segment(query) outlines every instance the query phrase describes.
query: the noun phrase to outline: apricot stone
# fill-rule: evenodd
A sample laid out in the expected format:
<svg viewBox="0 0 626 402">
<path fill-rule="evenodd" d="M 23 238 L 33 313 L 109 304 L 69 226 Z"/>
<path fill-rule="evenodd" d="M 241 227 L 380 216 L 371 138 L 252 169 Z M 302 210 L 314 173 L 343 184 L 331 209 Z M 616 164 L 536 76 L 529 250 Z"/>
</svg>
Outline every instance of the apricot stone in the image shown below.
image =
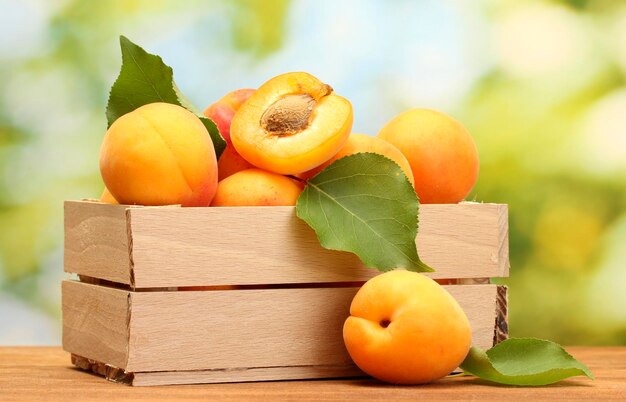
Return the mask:
<svg viewBox="0 0 626 402">
<path fill-rule="evenodd" d="M 464 127 L 457 121 L 451 117 L 437 111 L 421 109 L 413 109 L 400 114 L 385 125 L 377 136 L 396 146 L 406 157 L 411 167 L 415 181 L 415 189 L 421 203 L 457 203 L 463 200 L 469 193 L 477 180 L 479 168 L 478 153 L 473 139 Z"/>
<path fill-rule="evenodd" d="M 212 141 L 205 127 L 198 117 L 182 107 L 165 103 L 151 103 L 143 106 L 119 118 L 111 125 L 104 138 L 100 153 L 100 170 L 106 186 L 117 201 L 122 204 L 163 205 L 180 204 L 184 206 L 208 206 L 213 198 L 217 187 L 217 161 Z"/>
<path fill-rule="evenodd" d="M 280 75 L 264 83 L 236 112 L 231 124 L 230 133 L 233 145 L 239 154 L 252 165 L 276 173 L 288 175 L 299 174 L 322 164 L 336 154 L 348 138 L 351 129 L 353 117 L 351 104 L 346 99 L 334 94 L 332 88 L 307 73 L 298 72 Z"/>
<path fill-rule="evenodd" d="M 259 169 L 247 169 L 236 173 L 219 182 L 217 192 L 212 202 L 211 206 L 294 206 L 303 188 L 302 184 L 288 177 Z"/>
<path fill-rule="evenodd" d="M 362 134 L 351 133 L 347 141 L 337 154 L 328 161 L 317 167 L 307 172 L 302 173 L 297 177 L 307 180 L 315 175 L 335 161 L 346 156 L 364 152 L 375 153 L 385 156 L 397 163 L 402 169 L 410 183 L 414 185 L 414 180 L 410 165 L 405 156 L 394 146 L 388 142 L 380 138 Z"/>
<path fill-rule="evenodd" d="M 344 323 L 343 334 L 346 347 L 355 364 L 368 374 L 382 381 L 397 384 L 420 384 L 434 381 L 447 375 L 463 361 L 469 350 L 471 342 L 471 331 L 469 322 L 465 314 L 454 298 L 442 287 L 430 278 L 418 273 L 401 270 L 395 270 L 377 276 L 366 282 L 357 293 L 352 302 L 350 309 L 350 315 Z"/>
</svg>

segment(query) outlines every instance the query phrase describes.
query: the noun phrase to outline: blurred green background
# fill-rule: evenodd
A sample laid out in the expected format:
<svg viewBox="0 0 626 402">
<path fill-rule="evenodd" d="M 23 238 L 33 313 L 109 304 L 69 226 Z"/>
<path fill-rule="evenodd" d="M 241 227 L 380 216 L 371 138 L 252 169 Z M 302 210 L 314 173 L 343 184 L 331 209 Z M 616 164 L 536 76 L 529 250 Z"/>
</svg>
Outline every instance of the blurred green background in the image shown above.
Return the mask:
<svg viewBox="0 0 626 402">
<path fill-rule="evenodd" d="M 98 149 L 106 128 L 104 109 L 110 87 L 120 68 L 118 37 L 122 33 L 172 65 L 179 87 L 201 109 L 235 88 L 256 87 L 275 74 L 304 69 L 332 84 L 336 91 L 352 101 L 355 109 L 354 131 L 375 134 L 393 116 L 411 107 L 436 108 L 461 119 L 476 139 L 481 158 L 480 178 L 469 199 L 510 204 L 511 277 L 503 282 L 510 285 L 510 334 L 548 338 L 566 344 L 626 344 L 626 1 L 604 0 L 536 1 L 385 1 L 381 0 L 171 1 L 20 1 L 0 0 L 0 317 L 0 344 L 60 344 L 60 282 L 63 278 L 63 200 L 99 196 L 103 188 L 98 169 Z"/>
</svg>

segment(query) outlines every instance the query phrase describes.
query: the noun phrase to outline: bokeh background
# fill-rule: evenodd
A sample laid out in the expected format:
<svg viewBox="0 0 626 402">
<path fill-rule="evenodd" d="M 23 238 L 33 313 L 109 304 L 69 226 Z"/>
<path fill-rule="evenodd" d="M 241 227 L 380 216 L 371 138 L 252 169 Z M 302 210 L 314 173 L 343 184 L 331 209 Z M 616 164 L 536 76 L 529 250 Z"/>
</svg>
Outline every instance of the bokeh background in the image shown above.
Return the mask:
<svg viewBox="0 0 626 402">
<path fill-rule="evenodd" d="M 104 113 L 109 89 L 120 68 L 119 35 L 124 34 L 172 66 L 179 87 L 201 109 L 235 88 L 256 87 L 270 77 L 286 71 L 303 70 L 315 74 L 353 102 L 355 110 L 354 131 L 374 135 L 391 117 L 411 107 L 440 109 L 461 120 L 475 137 L 481 158 L 480 178 L 469 199 L 510 204 L 511 277 L 503 282 L 510 286 L 510 334 L 548 338 L 566 344 L 626 344 L 626 1 L 605 0 L 535 1 L 286 0 L 258 1 L 183 0 L 161 1 L 0 0 L 0 344 L 60 344 L 60 282 L 63 278 L 62 200 L 99 196 L 103 188 L 98 169 L 98 150 L 107 125 Z"/>
</svg>

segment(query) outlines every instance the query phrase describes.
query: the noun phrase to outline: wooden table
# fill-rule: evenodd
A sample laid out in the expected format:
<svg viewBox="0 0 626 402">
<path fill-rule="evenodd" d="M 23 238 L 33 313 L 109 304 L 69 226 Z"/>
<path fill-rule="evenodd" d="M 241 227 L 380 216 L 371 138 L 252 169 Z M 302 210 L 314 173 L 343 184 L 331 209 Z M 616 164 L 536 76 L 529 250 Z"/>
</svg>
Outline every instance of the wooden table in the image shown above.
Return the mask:
<svg viewBox="0 0 626 402">
<path fill-rule="evenodd" d="M 626 347 L 572 347 L 567 350 L 589 366 L 598 379 L 594 381 L 581 377 L 575 377 L 550 386 L 532 388 L 492 386 L 470 376 L 449 378 L 424 386 L 392 386 L 368 379 L 293 381 L 153 387 L 132 387 L 108 382 L 95 375 L 71 367 L 69 354 L 62 351 L 60 347 L 0 347 L 0 401 L 41 401 L 140 400 L 158 401 L 183 400 L 326 400 L 406 399 L 415 400 L 497 400 L 504 401 L 521 400 L 530 401 L 551 399 L 604 401 L 609 400 L 626 400 Z"/>
</svg>

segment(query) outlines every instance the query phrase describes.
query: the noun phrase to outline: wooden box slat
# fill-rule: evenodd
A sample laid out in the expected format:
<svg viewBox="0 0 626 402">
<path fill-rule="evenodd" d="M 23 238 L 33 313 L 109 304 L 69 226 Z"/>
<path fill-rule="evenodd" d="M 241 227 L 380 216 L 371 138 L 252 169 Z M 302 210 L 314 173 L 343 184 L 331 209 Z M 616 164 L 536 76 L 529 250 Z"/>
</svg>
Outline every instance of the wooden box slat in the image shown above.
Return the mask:
<svg viewBox="0 0 626 402">
<path fill-rule="evenodd" d="M 63 287 L 64 348 L 72 353 L 134 372 L 208 370 L 231 370 L 270 367 L 347 367 L 353 366 L 343 344 L 342 331 L 343 323 L 349 314 L 349 305 L 358 287 L 334 288 L 259 289 L 212 291 L 162 291 L 136 292 L 65 280 Z M 466 313 L 472 326 L 473 344 L 485 348 L 493 346 L 498 285 L 453 285 L 445 287 L 457 300 Z"/>
<path fill-rule="evenodd" d="M 295 207 L 249 207 L 191 208 L 110 206 L 98 203 L 69 201 L 65 203 L 66 229 L 65 271 L 130 285 L 134 288 L 150 288 L 186 286 L 241 285 L 307 283 L 324 283 L 362 281 L 376 275 L 376 271 L 366 268 L 354 254 L 323 249 L 313 231 L 295 215 Z M 428 275 L 434 278 L 480 278 L 509 276 L 507 205 L 465 203 L 452 205 L 421 205 L 420 230 L 416 240 L 421 258 L 437 271 Z"/>
</svg>

